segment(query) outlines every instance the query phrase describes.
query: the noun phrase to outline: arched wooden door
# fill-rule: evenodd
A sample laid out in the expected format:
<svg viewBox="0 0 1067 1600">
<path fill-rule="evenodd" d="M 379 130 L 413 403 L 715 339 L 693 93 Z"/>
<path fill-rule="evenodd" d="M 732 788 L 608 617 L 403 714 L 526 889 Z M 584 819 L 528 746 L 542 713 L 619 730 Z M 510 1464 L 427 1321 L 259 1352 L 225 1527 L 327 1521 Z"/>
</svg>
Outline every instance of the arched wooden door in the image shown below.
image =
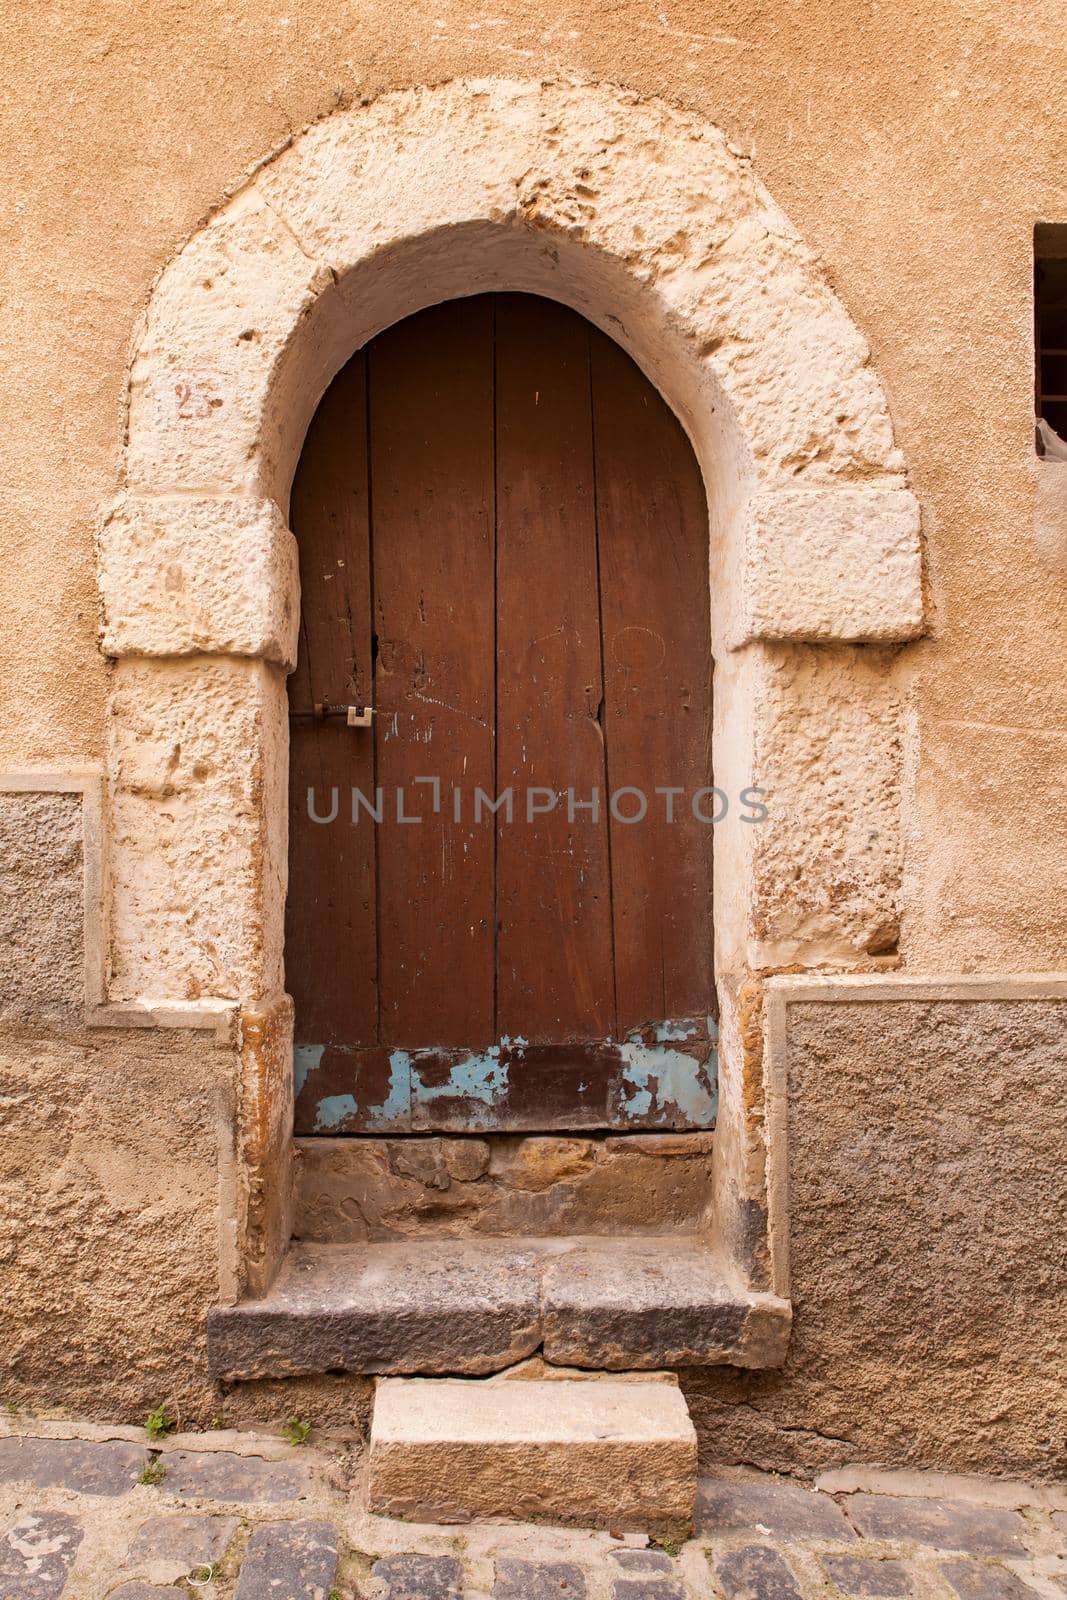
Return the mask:
<svg viewBox="0 0 1067 1600">
<path fill-rule="evenodd" d="M 706 502 L 698 468 L 682 428 L 630 358 L 577 314 L 545 299 L 508 293 L 441 304 L 390 329 L 355 356 L 333 382 L 310 428 L 294 485 L 291 517 L 300 547 L 302 618 L 298 667 L 291 680 L 291 817 L 286 939 L 287 984 L 296 1001 L 297 1131 L 339 1133 L 708 1126 L 714 1083 L 711 888 L 710 657 Z"/>
</svg>

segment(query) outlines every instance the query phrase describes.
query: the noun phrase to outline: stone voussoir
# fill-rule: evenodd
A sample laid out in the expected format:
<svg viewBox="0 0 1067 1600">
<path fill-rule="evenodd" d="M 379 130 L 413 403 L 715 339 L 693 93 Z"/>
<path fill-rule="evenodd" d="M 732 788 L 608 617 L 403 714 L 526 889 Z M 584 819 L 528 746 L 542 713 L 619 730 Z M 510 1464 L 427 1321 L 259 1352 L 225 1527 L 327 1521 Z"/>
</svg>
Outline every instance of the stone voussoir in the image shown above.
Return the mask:
<svg viewBox="0 0 1067 1600">
<path fill-rule="evenodd" d="M 696 1481 L 696 1435 L 681 1391 L 665 1384 L 564 1382 L 487 1385 L 476 1381 L 386 1379 L 379 1382 L 371 1434 L 369 1507 L 380 1514 L 423 1521 L 448 1521 L 486 1516 L 579 1523 L 583 1525 L 687 1530 L 692 1524 Z"/>
</svg>

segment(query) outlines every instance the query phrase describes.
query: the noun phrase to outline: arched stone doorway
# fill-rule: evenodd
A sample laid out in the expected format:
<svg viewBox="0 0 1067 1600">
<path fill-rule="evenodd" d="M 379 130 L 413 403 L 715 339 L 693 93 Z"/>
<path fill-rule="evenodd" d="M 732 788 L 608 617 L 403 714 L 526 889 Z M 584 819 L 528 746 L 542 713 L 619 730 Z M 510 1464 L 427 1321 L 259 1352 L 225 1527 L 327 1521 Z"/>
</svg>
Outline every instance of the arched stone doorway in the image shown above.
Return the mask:
<svg viewBox="0 0 1067 1600">
<path fill-rule="evenodd" d="M 282 973 L 286 840 L 286 673 L 294 664 L 299 595 L 287 497 L 302 438 L 329 380 L 357 348 L 396 320 L 441 300 L 499 289 L 547 295 L 580 311 L 627 350 L 686 427 L 705 479 L 711 523 L 711 626 L 717 678 L 714 772 L 727 792 L 757 781 L 772 789 L 776 824 L 716 838 L 716 940 L 723 1012 L 722 1099 L 716 1145 L 717 1228 L 747 1275 L 769 1282 L 767 1149 L 751 978 L 785 965 L 839 970 L 892 960 L 901 870 L 897 806 L 902 712 L 881 663 L 848 647 L 908 640 L 923 630 L 918 515 L 865 344 L 785 218 L 717 131 L 698 118 L 610 87 L 487 81 L 400 93 L 327 118 L 267 165 L 190 241 L 156 286 L 133 360 L 122 493 L 101 534 L 104 651 L 115 660 L 108 817 L 109 1002 L 179 1026 L 235 1013 L 242 1058 L 234 1112 L 236 1169 L 230 1249 L 233 1292 L 268 1281 L 287 1234 L 291 1029 Z M 844 760 L 822 760 L 843 727 Z"/>
</svg>

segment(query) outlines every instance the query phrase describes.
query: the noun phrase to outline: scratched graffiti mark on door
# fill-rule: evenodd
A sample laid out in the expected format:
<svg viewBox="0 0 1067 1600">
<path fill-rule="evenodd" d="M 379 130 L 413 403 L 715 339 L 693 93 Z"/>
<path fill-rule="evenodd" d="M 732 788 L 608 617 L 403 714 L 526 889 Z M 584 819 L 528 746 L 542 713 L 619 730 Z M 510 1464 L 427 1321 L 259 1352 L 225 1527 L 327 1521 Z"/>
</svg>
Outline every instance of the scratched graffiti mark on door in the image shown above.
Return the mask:
<svg viewBox="0 0 1067 1600">
<path fill-rule="evenodd" d="M 338 374 L 311 425 L 293 488 L 292 519 L 300 548 L 302 615 L 298 666 L 291 679 L 291 807 L 285 969 L 296 1004 L 297 1130 L 303 1133 L 708 1127 L 715 1117 L 710 828 L 687 801 L 710 783 L 711 673 L 706 502 L 698 468 L 682 427 L 627 355 L 570 309 L 529 295 L 497 295 L 455 301 L 429 309 L 380 335 Z M 374 708 L 369 725 L 346 708 Z"/>
</svg>

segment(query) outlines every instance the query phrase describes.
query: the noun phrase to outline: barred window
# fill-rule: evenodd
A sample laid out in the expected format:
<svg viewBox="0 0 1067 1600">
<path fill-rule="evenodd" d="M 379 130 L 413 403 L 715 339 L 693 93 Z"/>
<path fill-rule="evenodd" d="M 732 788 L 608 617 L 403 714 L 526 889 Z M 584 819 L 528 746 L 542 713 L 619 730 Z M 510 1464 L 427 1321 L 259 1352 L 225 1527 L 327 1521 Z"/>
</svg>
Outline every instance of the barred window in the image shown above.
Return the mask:
<svg viewBox="0 0 1067 1600">
<path fill-rule="evenodd" d="M 1037 446 L 1039 454 L 1059 453 L 1057 441 L 1049 437 L 1049 428 L 1063 441 L 1067 441 L 1067 224 L 1043 224 L 1036 225 L 1034 236 L 1035 381 L 1036 385 Z"/>
</svg>

